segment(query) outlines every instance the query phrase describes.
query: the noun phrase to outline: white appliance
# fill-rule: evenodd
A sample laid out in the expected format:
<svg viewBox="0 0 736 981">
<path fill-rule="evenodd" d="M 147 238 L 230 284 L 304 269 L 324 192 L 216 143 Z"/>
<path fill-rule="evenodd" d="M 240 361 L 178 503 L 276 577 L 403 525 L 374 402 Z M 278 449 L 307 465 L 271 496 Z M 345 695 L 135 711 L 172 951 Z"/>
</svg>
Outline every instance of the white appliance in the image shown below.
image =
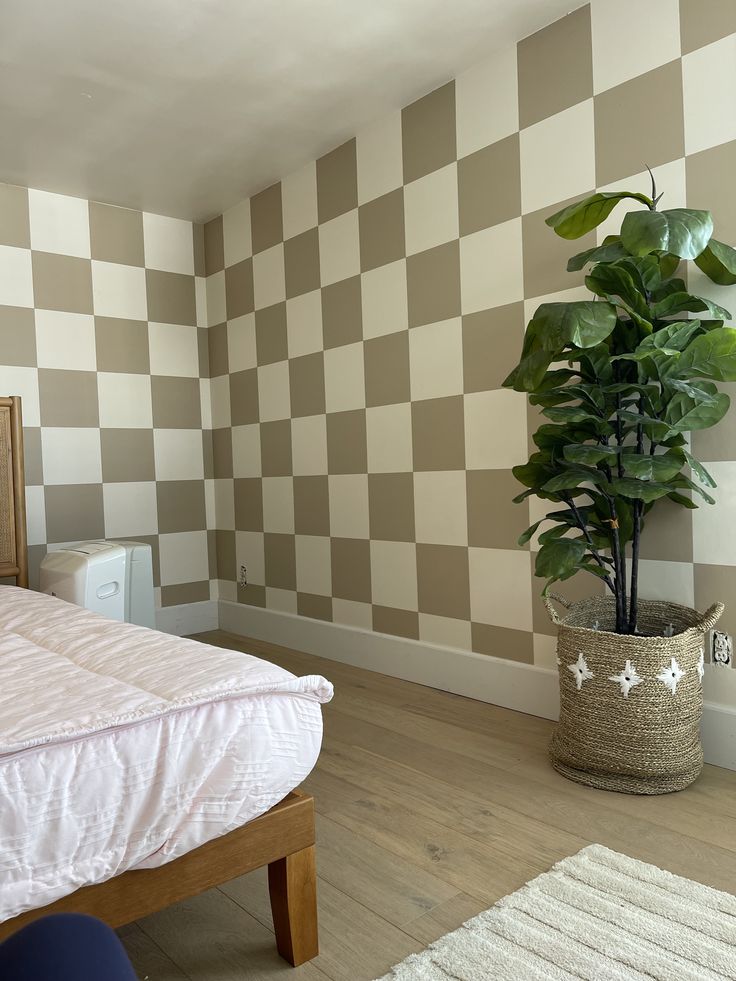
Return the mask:
<svg viewBox="0 0 736 981">
<path fill-rule="evenodd" d="M 155 628 L 155 617 L 151 546 L 144 543 L 120 540 L 84 542 L 49 552 L 42 561 L 40 572 L 40 590 L 113 619 Z"/>
</svg>

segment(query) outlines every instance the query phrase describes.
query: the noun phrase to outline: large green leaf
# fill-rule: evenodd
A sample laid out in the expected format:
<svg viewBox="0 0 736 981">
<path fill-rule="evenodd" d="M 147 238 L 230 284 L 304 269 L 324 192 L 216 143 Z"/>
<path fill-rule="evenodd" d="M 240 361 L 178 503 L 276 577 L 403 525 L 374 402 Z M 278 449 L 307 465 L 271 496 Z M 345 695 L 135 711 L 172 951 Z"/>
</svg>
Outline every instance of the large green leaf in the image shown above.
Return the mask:
<svg viewBox="0 0 736 981">
<path fill-rule="evenodd" d="M 692 471 L 704 485 L 713 488 L 717 486 L 716 482 L 708 470 L 686 449 L 683 447 L 672 451 L 681 455 L 684 462 L 686 462 Z"/>
<path fill-rule="evenodd" d="M 694 259 L 702 253 L 708 243 L 713 231 L 713 221 L 710 212 L 690 209 L 673 209 L 668 211 L 637 211 L 627 213 L 622 224 L 621 233 L 622 242 L 627 250 L 634 255 L 644 255 L 655 252 L 666 252 L 687 259 Z"/>
<path fill-rule="evenodd" d="M 623 477 L 625 478 L 615 478 L 611 481 L 611 485 L 616 495 L 630 499 L 650 502 L 670 494 L 672 489 L 669 485 L 654 482 Z"/>
<path fill-rule="evenodd" d="M 666 482 L 679 473 L 682 467 L 682 460 L 668 454 L 657 455 L 641 454 L 634 452 L 625 452 L 620 456 L 626 475 L 641 479 Z"/>
<path fill-rule="evenodd" d="M 685 292 L 677 292 L 669 295 L 654 305 L 652 309 L 653 316 L 657 319 L 665 318 L 679 312 L 709 312 L 712 317 L 724 320 L 732 319 L 729 311 L 708 299 L 699 297 Z"/>
<path fill-rule="evenodd" d="M 712 281 L 720 285 L 728 286 L 736 284 L 736 249 L 712 238 L 699 256 L 695 257 L 695 263 Z"/>
<path fill-rule="evenodd" d="M 596 246 L 575 255 L 568 260 L 567 271 L 571 272 L 583 269 L 586 264 L 598 262 L 611 262 L 628 255 L 618 236 L 608 236 L 600 246 Z"/>
<path fill-rule="evenodd" d="M 715 499 L 701 486 L 692 480 L 684 474 L 680 474 L 670 482 L 673 487 L 694 491 L 705 500 L 708 504 L 715 504 Z"/>
<path fill-rule="evenodd" d="M 667 349 L 677 351 L 683 351 L 694 335 L 702 328 L 699 320 L 688 320 L 670 323 L 658 329 L 651 335 L 644 339 L 637 350 L 643 350 L 653 347 L 659 349 Z"/>
<path fill-rule="evenodd" d="M 610 461 L 615 460 L 617 453 L 616 449 L 602 444 L 588 444 L 574 443 L 563 446 L 563 457 L 570 462 L 590 466 L 594 466 L 605 460 Z"/>
<path fill-rule="evenodd" d="M 589 290 L 597 295 L 615 302 L 615 297 L 622 299 L 640 316 L 649 319 L 649 310 L 645 298 L 638 289 L 630 273 L 625 269 L 617 265 L 598 264 L 585 279 L 585 285 Z"/>
<path fill-rule="evenodd" d="M 650 208 L 652 201 L 647 196 L 639 193 L 622 191 L 623 192 L 599 192 L 583 200 L 570 205 L 546 219 L 546 224 L 553 228 L 558 235 L 567 239 L 574 239 L 579 238 L 599 225 L 611 212 L 620 201 L 628 198 L 638 200 Z"/>
<path fill-rule="evenodd" d="M 533 392 L 542 381 L 552 360 L 553 354 L 547 350 L 537 350 L 522 359 L 503 382 L 503 387 L 511 388 L 520 392 Z"/>
<path fill-rule="evenodd" d="M 736 328 L 722 327 L 710 331 L 695 338 L 683 352 L 679 361 L 678 374 L 684 377 L 700 377 L 721 381 L 736 381 Z"/>
<path fill-rule="evenodd" d="M 591 414 L 585 407 L 579 406 L 560 406 L 558 407 L 548 407 L 543 410 L 543 414 L 554 422 L 579 423 L 592 423 L 597 426 L 602 420 L 597 416 Z"/>
<path fill-rule="evenodd" d="M 545 492 L 558 494 L 562 491 L 577 490 L 587 483 L 602 483 L 605 479 L 603 473 L 596 469 L 580 466 L 573 466 L 558 473 L 544 484 L 542 488 Z"/>
<path fill-rule="evenodd" d="M 536 557 L 535 568 L 536 575 L 545 578 L 555 580 L 575 572 L 587 549 L 587 543 L 582 539 L 561 538 L 547 542 L 541 548 Z"/>
<path fill-rule="evenodd" d="M 520 535 L 517 541 L 518 546 L 522 546 L 529 542 L 539 527 L 545 519 L 544 518 L 535 522 Z"/>
<path fill-rule="evenodd" d="M 669 402 L 665 415 L 665 419 L 670 428 L 676 431 L 685 432 L 709 428 L 721 420 L 728 410 L 730 403 L 729 396 L 724 393 L 717 393 L 712 402 L 707 403 L 694 399 L 683 393 L 679 393 Z"/>
<path fill-rule="evenodd" d="M 560 354 L 568 344 L 585 349 L 593 347 L 608 337 L 616 326 L 616 311 L 613 305 L 605 302 L 586 301 L 544 303 L 537 309 L 529 326 L 533 328 L 537 341 L 545 350 Z"/>
</svg>

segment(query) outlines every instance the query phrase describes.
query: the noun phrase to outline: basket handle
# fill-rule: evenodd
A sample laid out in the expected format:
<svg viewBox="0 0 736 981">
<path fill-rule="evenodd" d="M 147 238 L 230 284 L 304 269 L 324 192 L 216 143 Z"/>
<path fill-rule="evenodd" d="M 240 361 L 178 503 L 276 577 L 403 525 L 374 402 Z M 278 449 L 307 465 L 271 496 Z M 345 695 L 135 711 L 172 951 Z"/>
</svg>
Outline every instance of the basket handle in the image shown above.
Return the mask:
<svg viewBox="0 0 736 981">
<path fill-rule="evenodd" d="M 716 602 L 703 614 L 696 627 L 701 632 L 706 633 L 713 628 L 720 618 L 725 609 L 724 603 Z"/>
<path fill-rule="evenodd" d="M 544 605 L 553 624 L 559 625 L 562 621 L 551 601 L 554 600 L 566 609 L 570 609 L 572 604 L 559 594 L 552 592 L 543 594 L 542 598 Z"/>
</svg>

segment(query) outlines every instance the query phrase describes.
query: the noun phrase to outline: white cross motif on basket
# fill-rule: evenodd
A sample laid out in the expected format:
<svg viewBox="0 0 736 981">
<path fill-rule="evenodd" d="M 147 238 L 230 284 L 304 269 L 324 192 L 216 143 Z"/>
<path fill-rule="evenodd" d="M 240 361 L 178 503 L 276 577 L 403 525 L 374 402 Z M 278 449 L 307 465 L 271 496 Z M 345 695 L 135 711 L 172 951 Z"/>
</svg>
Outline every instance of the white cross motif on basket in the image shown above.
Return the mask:
<svg viewBox="0 0 736 981">
<path fill-rule="evenodd" d="M 684 676 L 685 672 L 680 667 L 676 659 L 672 658 L 669 666 L 663 668 L 661 672 L 657 675 L 657 680 L 661 681 L 671 692 L 673 696 L 676 692 L 677 686 L 679 682 Z"/>
<path fill-rule="evenodd" d="M 639 675 L 629 659 L 627 660 L 624 668 L 619 674 L 609 677 L 609 680 L 620 685 L 622 696 L 627 699 L 632 688 L 642 683 L 644 679 Z"/>
<path fill-rule="evenodd" d="M 573 675 L 575 679 L 577 690 L 580 691 L 584 682 L 593 678 L 594 674 L 589 668 L 582 652 L 580 652 L 577 661 L 567 665 L 568 669 Z"/>
<path fill-rule="evenodd" d="M 699 658 L 697 665 L 697 671 L 699 678 L 702 684 L 704 673 L 704 652 L 705 651 L 701 650 Z"/>
</svg>

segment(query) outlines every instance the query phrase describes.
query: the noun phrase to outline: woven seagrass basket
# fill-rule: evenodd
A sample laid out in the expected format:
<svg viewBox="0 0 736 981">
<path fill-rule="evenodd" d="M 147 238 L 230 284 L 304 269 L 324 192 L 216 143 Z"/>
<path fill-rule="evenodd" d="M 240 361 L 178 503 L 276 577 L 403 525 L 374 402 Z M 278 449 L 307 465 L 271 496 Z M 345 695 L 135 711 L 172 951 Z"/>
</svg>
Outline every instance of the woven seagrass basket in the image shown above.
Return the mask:
<svg viewBox="0 0 736 981">
<path fill-rule="evenodd" d="M 658 601 L 639 601 L 638 635 L 614 634 L 615 610 L 613 598 L 595 597 L 571 604 L 552 593 L 543 600 L 551 619 L 558 627 L 558 654 L 560 697 L 560 717 L 549 748 L 553 767 L 570 780 L 600 789 L 637 794 L 663 794 L 683 789 L 696 779 L 703 766 L 700 726 L 703 702 L 702 683 L 705 633 L 716 624 L 725 607 L 715 603 L 704 615 L 684 606 Z M 567 609 L 561 618 L 549 600 L 554 599 Z"/>
</svg>

